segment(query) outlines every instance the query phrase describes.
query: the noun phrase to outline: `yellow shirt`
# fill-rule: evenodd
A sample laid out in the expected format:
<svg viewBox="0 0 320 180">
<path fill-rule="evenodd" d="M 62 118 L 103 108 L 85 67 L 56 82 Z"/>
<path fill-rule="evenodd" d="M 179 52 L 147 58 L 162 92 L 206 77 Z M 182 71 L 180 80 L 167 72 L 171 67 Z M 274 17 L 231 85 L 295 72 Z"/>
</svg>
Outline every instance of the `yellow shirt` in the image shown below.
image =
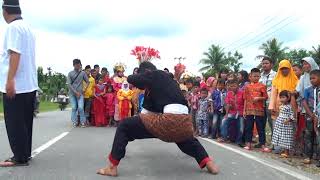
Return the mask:
<svg viewBox="0 0 320 180">
<path fill-rule="evenodd" d="M 93 97 L 94 88 L 95 84 L 95 80 L 94 78 L 90 76 L 89 79 L 89 84 L 87 89 L 83 89 L 85 90 L 84 94 L 84 98 L 89 98 Z M 87 85 L 85 81 L 82 83 L 84 83 L 84 87 L 88 86 Z"/>
</svg>

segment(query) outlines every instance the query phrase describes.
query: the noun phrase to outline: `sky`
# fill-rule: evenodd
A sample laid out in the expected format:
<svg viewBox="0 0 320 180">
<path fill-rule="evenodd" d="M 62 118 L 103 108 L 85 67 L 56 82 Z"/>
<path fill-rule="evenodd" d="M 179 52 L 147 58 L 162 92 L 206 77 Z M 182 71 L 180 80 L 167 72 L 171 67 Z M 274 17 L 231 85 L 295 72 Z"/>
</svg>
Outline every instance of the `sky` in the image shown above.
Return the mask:
<svg viewBox="0 0 320 180">
<path fill-rule="evenodd" d="M 67 74 L 72 68 L 72 59 L 77 58 L 81 59 L 83 65 L 91 65 L 98 64 L 102 67 L 107 67 L 110 71 L 117 62 L 121 62 L 127 65 L 126 75 L 131 74 L 134 67 L 139 65 L 134 56 L 130 55 L 130 51 L 136 46 L 150 46 L 160 51 L 161 59 L 153 61 L 159 69 L 168 68 L 173 71 L 173 66 L 179 62 L 174 57 L 187 57 L 183 62 L 187 67 L 187 71 L 191 72 L 196 75 L 201 74 L 197 71 L 201 68 L 200 59 L 204 58 L 203 53 L 213 44 L 222 46 L 226 52 L 238 50 L 244 55 L 242 69 L 249 70 L 260 62 L 255 57 L 263 53 L 258 49 L 262 43 L 274 37 L 282 41 L 284 46 L 292 48 L 301 48 L 311 50 L 312 46 L 320 45 L 320 25 L 318 9 L 320 3 L 315 0 L 288 0 L 199 0 L 195 1 L 165 0 L 119 0 L 115 1 L 103 0 L 92 0 L 88 1 L 80 0 L 24 0 L 20 2 L 24 20 L 28 22 L 36 34 L 37 42 L 36 59 L 37 65 L 45 68 L 50 67 L 55 71 Z M 2 43 L 6 25 L 5 21 L 0 19 L 0 49 Z"/>
</svg>

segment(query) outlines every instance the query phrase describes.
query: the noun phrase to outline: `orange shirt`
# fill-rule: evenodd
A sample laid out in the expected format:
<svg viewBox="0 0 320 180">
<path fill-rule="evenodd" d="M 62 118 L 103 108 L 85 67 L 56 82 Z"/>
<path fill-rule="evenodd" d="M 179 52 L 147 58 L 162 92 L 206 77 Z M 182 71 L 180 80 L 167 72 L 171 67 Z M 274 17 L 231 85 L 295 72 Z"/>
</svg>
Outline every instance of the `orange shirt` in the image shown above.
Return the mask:
<svg viewBox="0 0 320 180">
<path fill-rule="evenodd" d="M 248 115 L 261 116 L 265 116 L 265 100 L 261 100 L 257 102 L 255 102 L 252 100 L 256 97 L 263 97 L 267 99 L 268 97 L 265 84 L 260 83 L 250 83 L 252 84 L 248 84 L 245 88 L 244 96 L 245 100 L 245 114 Z"/>
</svg>

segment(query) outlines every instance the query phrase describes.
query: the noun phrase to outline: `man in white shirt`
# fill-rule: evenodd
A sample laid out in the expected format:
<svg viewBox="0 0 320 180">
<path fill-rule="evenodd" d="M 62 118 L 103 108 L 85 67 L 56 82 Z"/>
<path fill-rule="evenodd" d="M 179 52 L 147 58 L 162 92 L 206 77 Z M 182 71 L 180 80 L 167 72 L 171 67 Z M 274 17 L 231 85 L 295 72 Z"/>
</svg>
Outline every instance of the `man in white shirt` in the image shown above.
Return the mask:
<svg viewBox="0 0 320 180">
<path fill-rule="evenodd" d="M 273 60 L 270 58 L 266 56 L 267 57 L 263 57 L 262 62 L 262 72 L 260 80 L 260 83 L 263 83 L 267 88 L 268 98 L 266 102 L 265 109 L 266 114 L 265 119 L 267 124 L 268 121 L 268 123 L 272 133 L 273 131 L 273 121 L 271 117 L 271 113 L 268 109 L 271 96 L 272 86 L 272 82 L 275 76 L 276 76 L 276 72 L 272 70 L 274 66 Z M 259 144 L 258 146 L 255 147 L 259 147 Z"/>
<path fill-rule="evenodd" d="M 5 34 L 3 46 L 3 53 L 0 59 L 0 90 L 3 94 L 4 115 L 8 138 L 14 156 L 0 163 L 0 167 L 25 166 L 29 165 L 28 162 L 31 158 L 32 140 L 33 114 L 36 91 L 38 88 L 36 64 L 35 63 L 35 37 L 27 24 L 22 20 L 19 0 L 4 0 L 2 6 L 3 16 L 8 25 Z"/>
</svg>

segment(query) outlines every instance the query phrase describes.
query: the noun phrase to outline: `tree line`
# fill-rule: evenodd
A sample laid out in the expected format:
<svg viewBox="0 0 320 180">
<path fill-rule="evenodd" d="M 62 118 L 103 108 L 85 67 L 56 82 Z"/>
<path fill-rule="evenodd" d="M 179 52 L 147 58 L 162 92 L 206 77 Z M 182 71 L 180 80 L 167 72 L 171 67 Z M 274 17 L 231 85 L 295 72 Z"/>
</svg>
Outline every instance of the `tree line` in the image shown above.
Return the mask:
<svg viewBox="0 0 320 180">
<path fill-rule="evenodd" d="M 216 76 L 220 71 L 225 70 L 237 72 L 241 69 L 242 63 L 239 61 L 244 57 L 241 53 L 235 50 L 235 53 L 229 52 L 226 53 L 224 49 L 221 46 L 212 44 L 208 49 L 208 51 L 203 53 L 204 58 L 199 61 L 204 66 L 200 70 L 205 77 L 212 76 Z M 275 61 L 275 70 L 277 69 L 278 65 L 281 60 L 286 59 L 290 60 L 294 64 L 300 64 L 301 59 L 309 56 L 313 57 L 318 64 L 320 64 L 320 45 L 311 47 L 311 50 L 301 49 L 291 49 L 283 46 L 283 42 L 281 42 L 275 38 L 273 38 L 262 44 L 259 49 L 263 51 L 262 56 L 267 56 Z"/>
<path fill-rule="evenodd" d="M 43 92 L 44 95 L 46 95 L 51 98 L 57 95 L 57 94 L 62 88 L 66 90 L 67 90 L 67 87 L 66 82 L 67 78 L 64 74 L 57 72 L 53 72 L 53 71 L 51 67 L 47 68 L 47 73 L 44 73 L 44 71 L 43 67 L 38 67 L 37 71 L 38 75 L 38 81 L 39 87 Z"/>
</svg>

